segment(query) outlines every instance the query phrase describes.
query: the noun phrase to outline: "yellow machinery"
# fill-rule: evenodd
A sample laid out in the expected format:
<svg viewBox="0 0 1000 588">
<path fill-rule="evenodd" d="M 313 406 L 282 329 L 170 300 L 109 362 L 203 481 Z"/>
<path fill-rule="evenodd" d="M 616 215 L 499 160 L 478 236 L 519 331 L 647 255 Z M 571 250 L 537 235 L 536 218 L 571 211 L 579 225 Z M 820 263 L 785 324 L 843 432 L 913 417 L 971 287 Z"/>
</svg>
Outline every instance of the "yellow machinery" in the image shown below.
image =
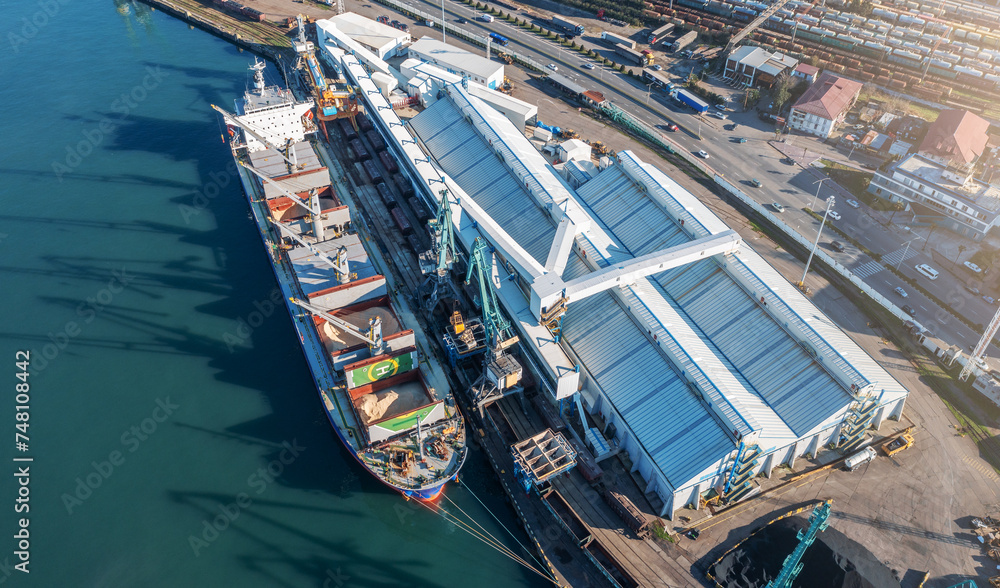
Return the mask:
<svg viewBox="0 0 1000 588">
<path fill-rule="evenodd" d="M 609 148 L 600 141 L 595 141 L 590 143 L 592 150 L 593 154 L 600 156 L 605 155 L 609 152 Z"/>
</svg>

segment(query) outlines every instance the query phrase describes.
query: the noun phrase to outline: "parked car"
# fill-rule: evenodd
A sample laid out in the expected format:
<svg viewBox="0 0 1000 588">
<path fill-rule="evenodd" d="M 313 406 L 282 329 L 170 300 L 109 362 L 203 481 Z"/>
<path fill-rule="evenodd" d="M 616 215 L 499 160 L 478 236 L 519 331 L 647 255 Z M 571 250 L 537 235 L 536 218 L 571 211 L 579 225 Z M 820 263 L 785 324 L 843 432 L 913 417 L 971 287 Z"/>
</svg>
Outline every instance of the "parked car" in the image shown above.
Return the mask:
<svg viewBox="0 0 1000 588">
<path fill-rule="evenodd" d="M 855 200 L 851 199 L 847 199 L 845 203 L 853 208 L 859 208 L 859 203 Z"/>
<path fill-rule="evenodd" d="M 844 252 L 846 249 L 844 245 L 840 242 L 838 241 L 834 241 L 830 243 L 831 248 L 839 252 Z"/>
<path fill-rule="evenodd" d="M 830 211 L 827 216 L 831 219 L 839 221 L 842 218 L 840 214 L 835 211 Z"/>
<path fill-rule="evenodd" d="M 709 159 L 709 154 L 704 150 L 698 150 L 697 155 L 705 159 Z"/>
<path fill-rule="evenodd" d="M 655 71 L 660 71 L 662 70 L 662 66 L 658 64 L 654 64 L 649 68 Z"/>
<path fill-rule="evenodd" d="M 758 179 L 754 178 L 751 180 L 751 184 L 755 187 L 759 188 L 762 187 L 762 184 Z"/>
<path fill-rule="evenodd" d="M 784 212 L 785 208 L 783 205 L 777 202 L 772 202 L 770 206 L 776 211 L 780 213 Z"/>
<path fill-rule="evenodd" d="M 861 165 L 861 167 L 868 170 L 878 170 L 877 166 L 870 164 L 866 163 Z"/>
<path fill-rule="evenodd" d="M 965 288 L 968 292 L 974 295 L 979 296 L 981 295 L 981 291 L 976 287 L 966 285 Z"/>
<path fill-rule="evenodd" d="M 963 262 L 963 265 L 975 273 L 981 273 L 983 270 L 977 265 L 971 262 L 967 261 Z"/>
<path fill-rule="evenodd" d="M 903 305 L 902 310 L 912 317 L 915 316 L 916 312 L 914 308 L 908 305 Z"/>
<path fill-rule="evenodd" d="M 982 299 L 989 304 L 994 304 L 996 301 L 993 297 L 986 295 L 982 295 Z"/>
<path fill-rule="evenodd" d="M 714 111 L 707 113 L 710 114 L 708 115 L 721 120 L 725 120 L 728 116 L 726 114 L 719 112 Z"/>
<path fill-rule="evenodd" d="M 907 298 L 908 296 L 907 292 L 902 288 L 897 286 L 894 290 L 894 292 L 903 298 Z"/>
</svg>

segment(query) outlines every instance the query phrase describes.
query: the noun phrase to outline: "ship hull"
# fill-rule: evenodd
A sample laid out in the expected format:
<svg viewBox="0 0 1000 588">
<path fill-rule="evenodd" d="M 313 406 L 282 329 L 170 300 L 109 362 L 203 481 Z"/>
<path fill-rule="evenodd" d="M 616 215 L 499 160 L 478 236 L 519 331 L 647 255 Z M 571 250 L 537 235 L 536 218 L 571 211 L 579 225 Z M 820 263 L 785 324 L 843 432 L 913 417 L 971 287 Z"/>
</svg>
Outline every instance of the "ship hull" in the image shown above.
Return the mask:
<svg viewBox="0 0 1000 588">
<path fill-rule="evenodd" d="M 356 448 L 327 409 L 323 391 L 317 382 L 321 380 L 316 370 L 320 369 L 305 349 L 300 347 L 306 360 L 314 386 L 327 419 L 340 442 L 359 465 L 367 472 L 384 485 L 408 499 L 415 499 L 427 502 L 435 500 L 442 492 L 447 483 L 457 479 L 461 463 L 454 474 L 423 488 L 415 489 L 400 486 L 390 483 L 377 474 L 370 466 L 361 459 Z M 238 166 L 242 186 L 265 250 L 268 250 L 267 236 L 269 229 L 266 213 L 261 207 L 266 205 L 254 201 L 263 196 L 258 194 L 249 172 Z M 290 299 L 296 295 L 293 287 L 277 268 L 274 260 L 268 251 L 269 260 L 272 272 L 282 292 L 286 307 L 300 340 L 304 344 L 311 334 L 303 332 L 303 328 L 309 328 L 294 318 L 301 312 L 297 306 L 293 307 Z M 465 453 L 462 457 L 464 462 Z"/>
</svg>

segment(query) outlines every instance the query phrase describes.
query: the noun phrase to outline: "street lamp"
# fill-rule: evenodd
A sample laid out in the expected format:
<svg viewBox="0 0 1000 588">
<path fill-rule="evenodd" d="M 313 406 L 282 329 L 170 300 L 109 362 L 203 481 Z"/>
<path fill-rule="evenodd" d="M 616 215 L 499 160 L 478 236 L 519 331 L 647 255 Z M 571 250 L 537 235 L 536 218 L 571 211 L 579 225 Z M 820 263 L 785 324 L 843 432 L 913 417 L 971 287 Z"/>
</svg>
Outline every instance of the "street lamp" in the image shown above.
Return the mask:
<svg viewBox="0 0 1000 588">
<path fill-rule="evenodd" d="M 801 279 L 798 285 L 802 289 L 804 286 L 804 282 L 820 239 L 827 218 L 835 203 L 835 198 L 831 195 L 827 200 L 827 207 L 821 222 L 821 224 L 809 256 Z"/>
<path fill-rule="evenodd" d="M 651 94 L 651 89 L 653 85 L 653 83 L 649 83 L 651 84 L 647 84 L 647 89 L 646 106 L 648 106 L 649 101 Z"/>
<path fill-rule="evenodd" d="M 897 262 L 895 268 L 898 272 L 899 267 L 904 259 L 905 259 L 911 242 L 917 239 L 921 239 L 923 238 L 917 235 L 915 233 L 912 238 L 906 242 L 903 254 L 902 255 Z M 909 230 L 909 227 L 904 227 L 908 230 Z"/>
<path fill-rule="evenodd" d="M 815 201 L 819 196 L 819 193 L 823 182 L 824 182 L 832 178 L 827 177 L 814 182 L 817 186 L 816 192 L 810 203 L 809 210 L 812 212 Z"/>
</svg>

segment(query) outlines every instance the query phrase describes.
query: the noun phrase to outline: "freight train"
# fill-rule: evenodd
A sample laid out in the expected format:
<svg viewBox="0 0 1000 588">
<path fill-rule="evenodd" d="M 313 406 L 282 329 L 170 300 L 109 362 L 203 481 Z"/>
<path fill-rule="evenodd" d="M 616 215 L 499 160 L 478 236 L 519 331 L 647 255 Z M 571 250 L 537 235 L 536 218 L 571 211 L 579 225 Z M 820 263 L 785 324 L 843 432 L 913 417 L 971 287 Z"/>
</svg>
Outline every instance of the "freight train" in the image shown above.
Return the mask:
<svg viewBox="0 0 1000 588">
<path fill-rule="evenodd" d="M 215 0 L 215 4 L 220 7 L 233 14 L 239 14 L 246 17 L 251 20 L 258 22 L 262 22 L 266 20 L 266 14 L 258 10 L 243 4 L 234 0 Z"/>
</svg>

